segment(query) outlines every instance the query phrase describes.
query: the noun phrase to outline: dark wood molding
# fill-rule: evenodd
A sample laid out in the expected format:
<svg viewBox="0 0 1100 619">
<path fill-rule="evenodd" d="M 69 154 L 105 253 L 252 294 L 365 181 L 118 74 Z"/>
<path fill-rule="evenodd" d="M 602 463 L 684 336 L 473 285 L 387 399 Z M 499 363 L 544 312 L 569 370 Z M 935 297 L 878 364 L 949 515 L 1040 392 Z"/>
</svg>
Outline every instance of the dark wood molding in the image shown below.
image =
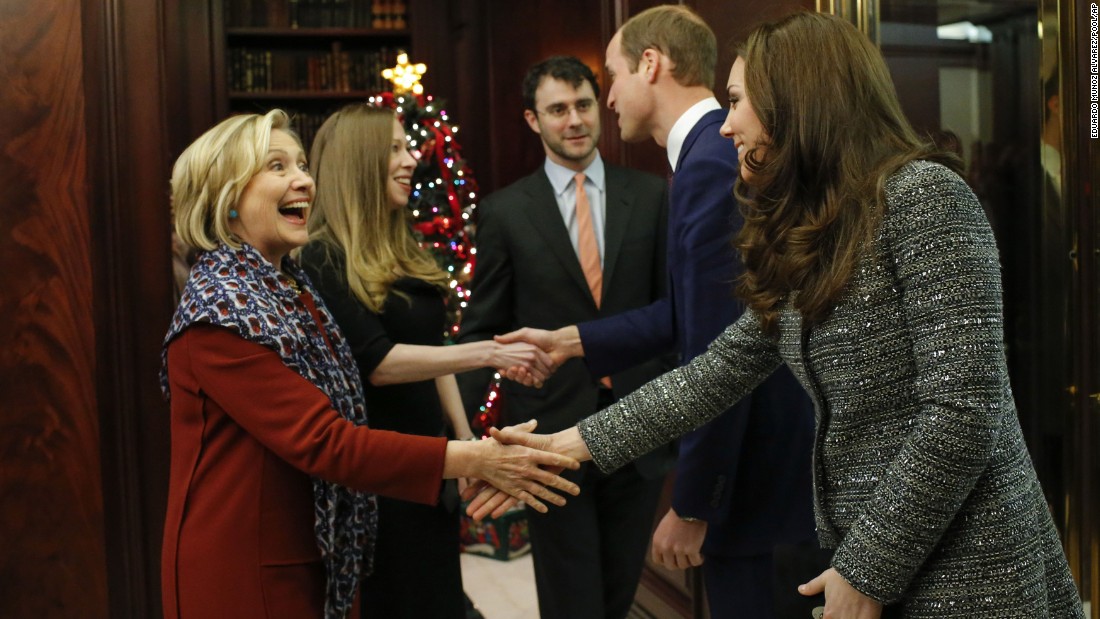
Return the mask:
<svg viewBox="0 0 1100 619">
<path fill-rule="evenodd" d="M 179 83 L 184 72 L 180 66 L 172 73 L 175 83 L 166 79 L 164 32 L 165 2 L 126 3 L 115 0 L 83 0 L 87 128 L 91 185 L 92 273 L 96 294 L 92 307 L 96 335 L 96 389 L 100 416 L 105 536 L 108 548 L 107 568 L 111 617 L 160 617 L 159 551 L 167 481 L 167 407 L 160 396 L 157 381 L 160 342 L 170 316 L 172 301 L 167 183 L 170 170 L 166 97 L 180 94 L 165 84 Z"/>
</svg>

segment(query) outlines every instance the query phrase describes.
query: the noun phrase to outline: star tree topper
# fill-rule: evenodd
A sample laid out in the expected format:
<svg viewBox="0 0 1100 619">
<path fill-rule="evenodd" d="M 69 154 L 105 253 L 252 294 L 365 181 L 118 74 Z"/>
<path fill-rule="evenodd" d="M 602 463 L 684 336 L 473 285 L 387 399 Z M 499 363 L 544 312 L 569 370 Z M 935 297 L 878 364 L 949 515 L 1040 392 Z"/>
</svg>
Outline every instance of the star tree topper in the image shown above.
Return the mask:
<svg viewBox="0 0 1100 619">
<path fill-rule="evenodd" d="M 407 52 L 400 52 L 397 57 L 397 66 L 383 70 L 382 74 L 384 78 L 392 82 L 394 95 L 410 92 L 419 95 L 423 93 L 423 87 L 420 83 L 421 76 L 427 71 L 425 63 L 409 64 Z"/>
</svg>

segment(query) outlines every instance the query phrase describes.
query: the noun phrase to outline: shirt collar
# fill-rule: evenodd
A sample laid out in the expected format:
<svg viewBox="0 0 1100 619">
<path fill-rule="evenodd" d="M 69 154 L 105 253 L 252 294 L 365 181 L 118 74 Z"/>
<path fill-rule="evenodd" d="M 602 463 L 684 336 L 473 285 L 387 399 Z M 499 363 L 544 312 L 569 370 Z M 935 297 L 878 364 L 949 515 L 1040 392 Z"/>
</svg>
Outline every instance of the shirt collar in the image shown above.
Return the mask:
<svg viewBox="0 0 1100 619">
<path fill-rule="evenodd" d="M 701 100 L 686 110 L 674 124 L 667 139 L 667 154 L 671 170 L 675 172 L 679 157 L 684 143 L 691 130 L 703 116 L 711 111 L 722 109 L 716 98 L 712 96 Z"/>
<path fill-rule="evenodd" d="M 563 194 L 572 182 L 576 172 L 559 164 L 546 157 L 544 165 L 545 172 L 554 190 L 556 196 Z M 588 181 L 592 182 L 600 191 L 604 192 L 605 171 L 601 156 L 597 149 L 594 159 L 583 171 Z"/>
</svg>

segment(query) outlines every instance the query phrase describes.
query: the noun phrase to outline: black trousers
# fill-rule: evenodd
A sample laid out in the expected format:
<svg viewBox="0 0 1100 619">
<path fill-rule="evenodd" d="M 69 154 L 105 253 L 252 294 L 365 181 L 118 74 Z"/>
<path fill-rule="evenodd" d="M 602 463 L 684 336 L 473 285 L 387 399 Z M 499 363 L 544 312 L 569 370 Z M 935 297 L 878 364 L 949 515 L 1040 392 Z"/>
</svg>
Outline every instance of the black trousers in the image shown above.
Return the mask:
<svg viewBox="0 0 1100 619">
<path fill-rule="evenodd" d="M 374 573 L 364 581 L 361 592 L 361 616 L 366 619 L 464 619 L 466 615 L 459 554 L 459 513 L 441 505 L 431 506 L 379 497 L 379 528 L 374 561 Z"/>
<path fill-rule="evenodd" d="M 624 619 L 631 608 L 648 548 L 663 479 L 644 479 L 632 464 L 606 476 L 588 461 L 577 471 L 568 471 L 562 475 L 581 486 L 580 496 L 568 496 L 565 507 L 550 506 L 548 514 L 527 510 L 541 619 Z M 601 408 L 611 403 L 601 401 Z"/>
</svg>

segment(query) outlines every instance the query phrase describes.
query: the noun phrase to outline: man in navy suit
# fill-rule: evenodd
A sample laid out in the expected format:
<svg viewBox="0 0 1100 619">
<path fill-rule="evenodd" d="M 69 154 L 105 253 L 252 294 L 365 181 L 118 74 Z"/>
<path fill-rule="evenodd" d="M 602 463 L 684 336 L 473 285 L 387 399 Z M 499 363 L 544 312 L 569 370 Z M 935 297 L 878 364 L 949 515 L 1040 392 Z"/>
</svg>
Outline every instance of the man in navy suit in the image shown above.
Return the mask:
<svg viewBox="0 0 1100 619">
<path fill-rule="evenodd" d="M 596 148 L 600 133 L 599 88 L 592 70 L 574 57 L 557 56 L 531 67 L 523 83 L 525 119 L 543 143 L 546 159 L 537 171 L 486 197 L 478 207 L 477 262 L 471 287 L 472 294 L 462 320 L 459 341 L 483 340 L 525 325 L 548 329 L 604 317 L 650 304 L 662 296 L 667 275 L 664 267 L 667 213 L 667 187 L 663 178 L 605 163 Z M 562 473 L 581 487 L 581 494 L 546 514 L 527 511 L 541 619 L 622 619 L 629 613 L 639 581 L 663 480 L 676 458 L 669 448 L 649 455 L 607 476 L 588 462 L 579 470 Z M 593 377 L 580 359 L 565 363 L 539 388 L 506 381 L 502 386 L 503 417 L 508 425 L 537 418 L 539 432 L 553 432 L 570 427 L 673 366 L 667 356 Z M 458 377 L 470 411 L 481 403 L 489 377 L 469 372 Z"/>
<path fill-rule="evenodd" d="M 670 187 L 668 258 L 669 295 L 645 308 L 552 331 L 524 329 L 503 339 L 524 339 L 544 347 L 558 361 L 582 355 L 592 375 L 604 375 L 674 349 L 685 363 L 702 352 L 744 309 L 732 296 L 732 286 L 742 267 L 730 243 L 742 223 L 731 189 L 738 174 L 735 146 L 718 134 L 725 115 L 712 92 L 717 53 L 714 32 L 693 12 L 684 6 L 662 5 L 637 14 L 620 28 L 606 48 L 606 66 L 612 80 L 607 105 L 617 113 L 623 141 L 633 142 L 651 138 L 666 149 L 673 174 Z M 681 439 L 672 504 L 654 532 L 652 556 L 657 563 L 676 570 L 702 564 L 711 614 L 717 619 L 738 618 L 765 619 L 773 616 L 771 573 L 774 546 L 810 542 L 814 537 L 810 461 L 813 444 L 814 420 L 810 400 L 786 368 L 782 368 L 727 413 Z"/>
</svg>

